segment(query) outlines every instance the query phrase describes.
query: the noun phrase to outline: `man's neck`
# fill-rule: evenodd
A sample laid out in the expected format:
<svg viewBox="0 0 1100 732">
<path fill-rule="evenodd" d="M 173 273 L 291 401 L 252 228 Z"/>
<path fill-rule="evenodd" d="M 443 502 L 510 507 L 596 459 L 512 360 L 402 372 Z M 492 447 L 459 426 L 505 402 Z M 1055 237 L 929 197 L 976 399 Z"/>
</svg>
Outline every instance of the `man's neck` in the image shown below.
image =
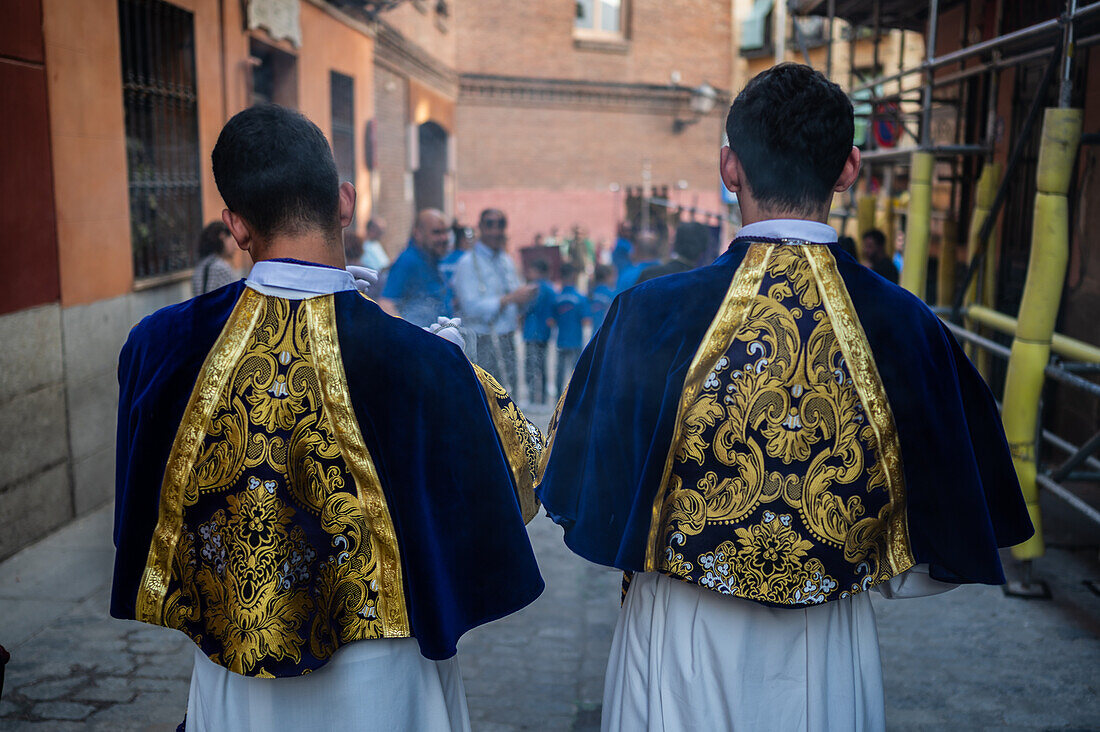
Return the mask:
<svg viewBox="0 0 1100 732">
<path fill-rule="evenodd" d="M 331 241 L 322 234 L 318 232 L 300 236 L 280 236 L 274 237 L 263 244 L 259 253 L 249 250 L 254 262 L 276 259 L 292 259 L 325 265 L 343 269 L 346 265 L 345 255 L 338 241 Z"/>
<path fill-rule="evenodd" d="M 741 202 L 742 220 L 742 226 L 762 221 L 782 219 L 788 219 L 810 221 L 828 224 L 829 207 L 825 206 L 814 210 L 799 211 L 777 210 L 759 207 L 749 196 L 744 195 Z"/>
</svg>

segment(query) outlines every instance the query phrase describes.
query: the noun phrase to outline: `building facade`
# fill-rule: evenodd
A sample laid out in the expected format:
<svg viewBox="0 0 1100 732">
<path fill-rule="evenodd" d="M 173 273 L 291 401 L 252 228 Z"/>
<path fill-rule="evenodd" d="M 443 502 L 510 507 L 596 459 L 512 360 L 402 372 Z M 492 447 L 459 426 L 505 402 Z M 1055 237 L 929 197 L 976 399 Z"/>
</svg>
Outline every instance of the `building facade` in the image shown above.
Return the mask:
<svg viewBox="0 0 1100 732">
<path fill-rule="evenodd" d="M 156 308 L 188 298 L 198 234 L 205 222 L 218 219 L 223 207 L 210 171 L 209 154 L 226 119 L 252 103 L 268 100 L 296 107 L 316 122 L 332 140 L 341 174 L 361 191 L 356 216 L 363 223 L 370 214 L 370 176 L 363 153 L 362 124 L 374 115 L 374 30 L 350 15 L 319 1 L 252 0 L 246 3 L 205 0 L 18 0 L 6 3 L 0 39 L 0 93 L 4 131 L 0 144 L 4 173 L 0 209 L 7 259 L 0 299 L 0 334 L 5 340 L 0 396 L 0 559 L 64 522 L 113 498 L 117 354 L 132 325 Z"/>
<path fill-rule="evenodd" d="M 530 245 L 534 235 L 557 227 L 564 236 L 575 223 L 587 228 L 593 239 L 613 242 L 617 223 L 626 218 L 628 190 L 666 191 L 676 203 L 714 212 L 722 212 L 717 162 L 728 95 L 723 89 L 730 78 L 732 17 L 727 0 L 597 0 L 527 3 L 508 0 L 465 1 L 458 10 L 457 216 L 472 224 L 484 207 L 501 207 L 509 216 L 510 247 Z"/>
<path fill-rule="evenodd" d="M 273 102 L 296 108 L 318 124 L 332 143 L 340 175 L 359 190 L 354 230 L 362 237 L 372 215 L 387 220 L 384 245 L 393 258 L 405 247 L 416 210 L 434 206 L 470 225 L 485 206 L 502 207 L 510 217 L 511 247 L 526 246 L 536 232 L 565 234 L 577 223 L 610 245 L 619 222 L 639 215 L 641 200 L 659 195 L 677 207 L 724 213 L 717 163 L 735 58 L 736 9 L 726 0 L 593 0 L 528 3 L 494 0 L 9 0 L 0 29 L 3 186 L 0 208 L 8 260 L 0 296 L 0 333 L 6 340 L 0 389 L 0 558 L 113 498 L 117 354 L 131 327 L 149 312 L 189 297 L 198 232 L 224 208 L 210 171 L 209 154 L 226 119 L 253 103 Z"/>
</svg>

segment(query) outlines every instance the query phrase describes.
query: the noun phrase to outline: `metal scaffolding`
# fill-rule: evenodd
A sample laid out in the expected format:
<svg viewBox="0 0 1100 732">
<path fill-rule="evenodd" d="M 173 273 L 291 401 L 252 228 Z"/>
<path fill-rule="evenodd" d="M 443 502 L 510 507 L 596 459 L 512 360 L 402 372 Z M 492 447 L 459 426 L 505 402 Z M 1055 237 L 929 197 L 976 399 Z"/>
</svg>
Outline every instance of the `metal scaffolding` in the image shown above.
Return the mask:
<svg viewBox="0 0 1100 732">
<path fill-rule="evenodd" d="M 1087 399 L 1100 399 L 1100 386 L 1081 375 L 1100 373 L 1100 348 L 1053 332 L 1064 284 L 1069 242 L 1067 197 L 1079 143 L 1094 143 L 1094 135 L 1081 135 L 1082 111 L 1072 108 L 1076 51 L 1100 42 L 1100 2 L 1066 1 L 1060 11 L 1027 26 L 1004 33 L 1006 0 L 987 0 L 983 9 L 992 10 L 992 37 L 971 42 L 972 8 L 979 3 L 962 0 L 788 0 L 792 15 L 825 15 L 830 39 L 836 39 L 833 26 L 838 18 L 850 24 L 849 39 L 860 29 L 871 29 L 874 46 L 874 78 L 858 84 L 850 71 L 849 88 L 854 101 L 869 108 L 868 118 L 871 125 L 888 109 L 896 109 L 897 120 L 914 142 L 904 147 L 876 149 L 872 134 L 863 155 L 865 170 L 882 172 L 889 182 L 899 166 L 909 166 L 911 186 L 902 285 L 925 297 L 931 199 L 936 169 L 951 169 L 937 181 L 950 184 L 948 221 L 970 221 L 966 275 L 958 282 L 944 270 L 954 258 L 945 232 L 941 251 L 937 310 L 958 338 L 968 344 L 988 379 L 990 357 L 1008 360 L 1003 416 L 1018 475 L 1037 530 L 1036 538 L 1014 549 L 1015 557 L 1025 563 L 1025 582 L 1014 585 L 1013 594 L 1040 595 L 1046 590 L 1040 581 L 1030 581 L 1031 560 L 1043 554 L 1038 487 L 1058 497 L 1090 520 L 1100 525 L 1100 513 L 1066 484 L 1100 481 L 1100 432 L 1076 446 L 1040 426 L 1044 379 L 1053 380 Z M 1029 266 L 1018 318 L 994 310 L 991 243 L 1012 182 L 1020 179 L 1024 150 L 1042 127 Z M 1040 84 L 1017 131 L 1003 171 L 993 159 L 1000 130 L 995 122 L 1002 71 L 1046 59 Z M 926 48 L 922 63 L 903 69 L 903 53 L 896 72 L 886 73 L 879 63 L 878 47 L 885 30 L 922 31 Z M 958 9 L 962 17 L 958 49 L 940 53 L 943 14 Z M 935 139 L 933 118 L 942 106 L 954 112 L 953 140 Z M 1061 461 L 1039 462 L 1043 444 L 1069 456 Z M 1010 349 L 990 337 L 994 332 L 1014 339 Z M 1057 83 L 1057 105 L 1045 109 L 1047 97 Z M 853 206 L 838 212 L 845 222 L 856 213 Z M 824 70 L 834 72 L 831 46 Z M 986 123 L 974 115 L 985 106 Z M 882 88 L 893 83 L 898 91 L 884 93 Z M 905 85 L 915 78 L 921 85 Z"/>
</svg>

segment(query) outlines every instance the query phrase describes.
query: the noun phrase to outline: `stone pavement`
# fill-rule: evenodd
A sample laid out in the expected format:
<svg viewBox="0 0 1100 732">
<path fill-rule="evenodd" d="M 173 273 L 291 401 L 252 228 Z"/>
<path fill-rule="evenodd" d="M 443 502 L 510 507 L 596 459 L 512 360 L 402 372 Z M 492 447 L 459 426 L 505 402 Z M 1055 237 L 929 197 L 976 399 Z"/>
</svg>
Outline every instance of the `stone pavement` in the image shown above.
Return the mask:
<svg viewBox="0 0 1100 732">
<path fill-rule="evenodd" d="M 1051 550 L 1038 564 L 1039 573 L 1051 582 L 1053 601 L 1007 599 L 998 588 L 970 586 L 939 597 L 894 602 L 876 599 L 885 675 L 887 714 L 891 729 L 1100 729 L 1100 598 L 1082 583 L 1098 578 L 1096 529 L 1083 526 L 1056 504 L 1046 506 Z M 0 730 L 174 730 L 185 709 L 192 654 L 190 642 L 177 632 L 111 619 L 107 615 L 112 556 L 110 507 L 102 508 L 0 564 L 0 643 L 12 652 L 0 708 Z M 474 730 L 598 730 L 604 668 L 618 606 L 620 575 L 573 557 L 560 542 L 560 530 L 541 515 L 528 527 L 548 588 L 540 599 L 521 612 L 467 634 L 458 647 Z"/>
</svg>

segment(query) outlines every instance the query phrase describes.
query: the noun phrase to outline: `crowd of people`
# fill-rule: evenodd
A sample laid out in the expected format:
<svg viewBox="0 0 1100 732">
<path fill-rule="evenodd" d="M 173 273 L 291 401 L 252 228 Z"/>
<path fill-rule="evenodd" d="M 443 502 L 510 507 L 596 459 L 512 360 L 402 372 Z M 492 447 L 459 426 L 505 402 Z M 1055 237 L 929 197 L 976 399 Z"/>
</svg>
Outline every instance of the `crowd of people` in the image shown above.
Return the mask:
<svg viewBox="0 0 1100 732">
<path fill-rule="evenodd" d="M 392 260 L 381 242 L 388 225 L 380 216 L 369 219 L 364 240 L 350 226 L 342 235 L 347 265 L 366 267 L 380 274 L 376 300 L 387 313 L 426 328 L 442 319 L 460 318 L 465 352 L 510 390 L 519 389 L 521 361 L 527 404 L 544 405 L 561 394 L 580 353 L 601 324 L 615 296 L 631 287 L 661 276 L 685 272 L 705 263 L 712 232 L 708 226 L 692 221 L 678 223 L 668 245 L 666 232 L 620 222 L 613 248 L 592 240 L 583 226 L 575 223 L 564 236 L 556 226 L 534 236 L 532 246 L 520 251 L 524 261 L 521 281 L 514 258 L 508 251 L 507 216 L 493 207 L 481 212 L 475 231 L 437 209 L 424 209 L 417 214 L 405 249 Z M 224 223 L 212 222 L 202 232 L 192 286 L 197 295 L 211 291 L 239 279 L 231 264 L 235 245 Z M 874 228 L 863 235 L 859 252 L 851 237 L 839 237 L 839 247 L 886 279 L 898 283 L 902 255 L 888 256 L 884 232 Z"/>
</svg>

